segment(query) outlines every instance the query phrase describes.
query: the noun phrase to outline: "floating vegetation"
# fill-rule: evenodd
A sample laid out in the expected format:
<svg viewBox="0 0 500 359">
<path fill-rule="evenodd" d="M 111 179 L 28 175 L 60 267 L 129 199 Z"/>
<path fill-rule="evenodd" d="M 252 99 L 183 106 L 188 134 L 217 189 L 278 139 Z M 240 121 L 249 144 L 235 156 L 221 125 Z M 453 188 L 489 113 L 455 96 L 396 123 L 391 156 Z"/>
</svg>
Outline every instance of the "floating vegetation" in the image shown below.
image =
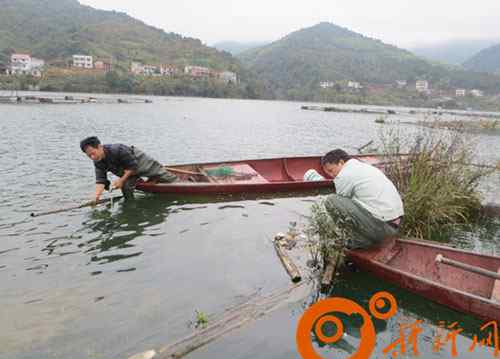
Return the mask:
<svg viewBox="0 0 500 359">
<path fill-rule="evenodd" d="M 207 327 L 208 325 L 208 317 L 205 313 L 201 311 L 195 310 L 196 318 L 194 324 L 195 328 L 199 328 L 203 329 Z"/>
</svg>

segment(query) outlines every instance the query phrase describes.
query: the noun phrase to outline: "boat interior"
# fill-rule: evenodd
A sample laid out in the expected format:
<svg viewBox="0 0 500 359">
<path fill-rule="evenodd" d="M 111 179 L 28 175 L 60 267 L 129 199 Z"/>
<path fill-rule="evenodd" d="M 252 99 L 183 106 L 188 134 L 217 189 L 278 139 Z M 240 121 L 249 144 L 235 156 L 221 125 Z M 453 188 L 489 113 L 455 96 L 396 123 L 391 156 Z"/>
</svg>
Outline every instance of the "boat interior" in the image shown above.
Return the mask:
<svg viewBox="0 0 500 359">
<path fill-rule="evenodd" d="M 205 182 L 223 184 L 237 183 L 240 184 L 250 183 L 255 184 L 261 183 L 284 182 L 304 182 L 304 175 L 308 170 L 313 169 L 328 181 L 332 179 L 322 170 L 319 157 L 297 157 L 295 158 L 280 158 L 274 159 L 252 160 L 237 162 L 215 163 L 196 165 L 198 164 L 170 166 L 164 167 L 179 177 L 181 181 L 190 182 Z M 375 164 L 379 161 L 377 157 L 368 156 L 359 158 L 369 163 Z"/>
<path fill-rule="evenodd" d="M 441 262 L 437 260 L 438 254 L 448 259 L 462 263 L 468 266 L 486 270 L 495 273 L 500 273 L 500 258 L 496 257 L 476 254 L 457 250 L 443 246 L 428 245 L 425 241 L 411 241 L 394 239 L 391 245 L 386 246 L 381 250 L 375 252 L 373 259 L 395 269 L 436 282 L 442 285 L 500 302 L 500 280 Z"/>
</svg>

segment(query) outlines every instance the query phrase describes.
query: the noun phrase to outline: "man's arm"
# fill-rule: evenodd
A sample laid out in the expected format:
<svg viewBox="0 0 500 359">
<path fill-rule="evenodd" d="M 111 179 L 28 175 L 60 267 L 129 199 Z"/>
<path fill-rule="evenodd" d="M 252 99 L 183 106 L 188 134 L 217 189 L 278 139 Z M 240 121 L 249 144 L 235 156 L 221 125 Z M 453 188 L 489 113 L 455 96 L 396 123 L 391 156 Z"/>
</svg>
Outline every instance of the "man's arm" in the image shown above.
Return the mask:
<svg viewBox="0 0 500 359">
<path fill-rule="evenodd" d="M 137 173 L 138 168 L 138 164 L 132 150 L 129 146 L 121 145 L 118 148 L 117 156 L 119 161 L 124 168 L 124 172 L 122 176 L 117 180 L 113 182 L 113 189 L 121 189 L 125 183 L 129 178 Z"/>
<path fill-rule="evenodd" d="M 127 180 L 136 173 L 136 171 L 131 169 L 125 169 L 124 172 L 124 174 L 117 180 L 113 182 L 113 189 L 121 189 Z"/>
</svg>

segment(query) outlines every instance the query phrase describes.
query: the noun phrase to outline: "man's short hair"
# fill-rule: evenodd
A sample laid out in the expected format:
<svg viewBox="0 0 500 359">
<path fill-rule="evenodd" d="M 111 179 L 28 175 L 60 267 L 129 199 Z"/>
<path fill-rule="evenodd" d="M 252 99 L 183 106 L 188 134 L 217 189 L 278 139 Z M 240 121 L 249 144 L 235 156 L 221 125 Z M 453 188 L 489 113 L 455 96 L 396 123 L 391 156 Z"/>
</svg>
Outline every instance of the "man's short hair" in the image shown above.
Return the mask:
<svg viewBox="0 0 500 359">
<path fill-rule="evenodd" d="M 92 136 L 87 138 L 86 138 L 80 142 L 80 147 L 83 153 L 86 149 L 89 145 L 90 147 L 97 148 L 101 143 L 97 136 Z"/>
<path fill-rule="evenodd" d="M 347 154 L 344 150 L 340 149 L 336 149 L 329 152 L 321 158 L 321 165 L 324 166 L 329 163 L 338 164 L 342 159 L 345 163 L 346 162 L 352 158 L 352 157 Z"/>
</svg>

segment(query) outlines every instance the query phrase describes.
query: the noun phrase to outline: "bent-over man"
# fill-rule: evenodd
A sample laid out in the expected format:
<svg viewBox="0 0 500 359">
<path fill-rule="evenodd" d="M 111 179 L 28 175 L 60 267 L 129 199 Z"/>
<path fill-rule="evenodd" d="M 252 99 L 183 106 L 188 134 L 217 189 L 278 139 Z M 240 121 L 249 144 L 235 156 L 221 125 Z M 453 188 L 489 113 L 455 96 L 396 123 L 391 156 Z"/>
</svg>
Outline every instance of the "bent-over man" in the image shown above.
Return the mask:
<svg viewBox="0 0 500 359">
<path fill-rule="evenodd" d="M 97 202 L 105 189 L 109 188 L 110 183 L 107 178 L 107 171 L 112 173 L 120 178 L 113 182 L 113 189 L 121 189 L 123 194 L 126 199 L 133 198 L 133 193 L 137 180 L 141 177 L 147 177 L 149 181 L 167 183 L 176 181 L 177 177 L 164 169 L 159 162 L 153 159 L 135 147 L 122 144 L 106 144 L 102 145 L 98 137 L 92 136 L 81 141 L 80 146 L 81 150 L 94 162 L 96 178 L 96 188 L 93 200 Z"/>
<path fill-rule="evenodd" d="M 386 237 L 397 235 L 404 215 L 403 203 L 397 189 L 381 170 L 371 165 L 350 157 L 346 152 L 340 149 L 334 149 L 321 158 L 321 164 L 325 172 L 333 178 L 337 194 L 329 195 L 325 202 L 326 209 L 332 218 L 339 221 L 341 226 L 348 229 L 348 237 L 344 238 L 346 247 L 350 249 L 366 248 L 379 243 Z"/>
</svg>

